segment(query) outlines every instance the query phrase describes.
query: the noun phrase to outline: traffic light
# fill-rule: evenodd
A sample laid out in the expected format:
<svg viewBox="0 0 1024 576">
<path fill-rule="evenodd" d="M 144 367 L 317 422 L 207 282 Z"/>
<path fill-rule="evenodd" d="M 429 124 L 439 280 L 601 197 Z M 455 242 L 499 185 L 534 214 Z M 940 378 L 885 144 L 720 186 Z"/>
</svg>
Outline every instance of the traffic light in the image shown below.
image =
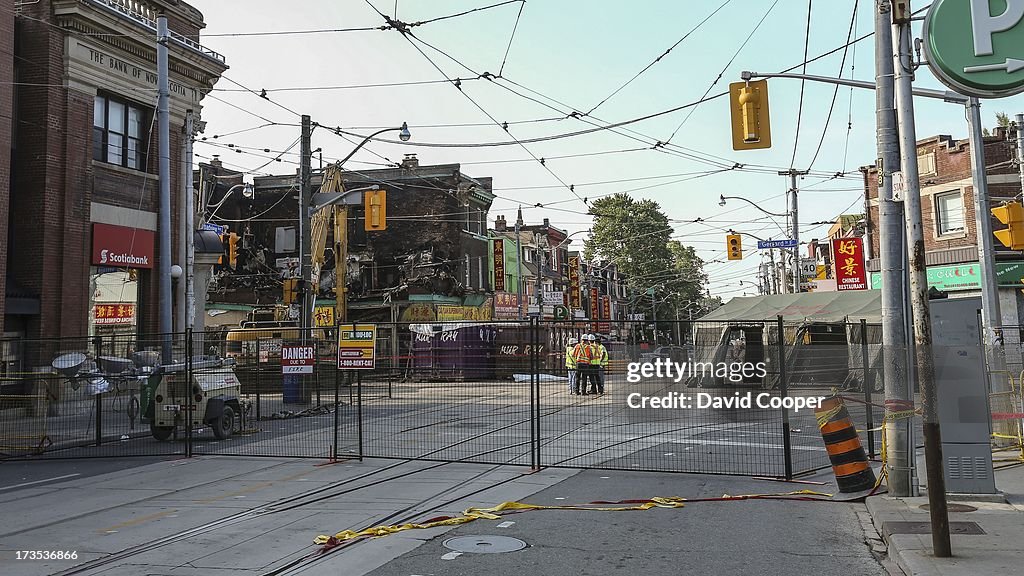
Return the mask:
<svg viewBox="0 0 1024 576">
<path fill-rule="evenodd" d="M 742 242 L 740 234 L 729 234 L 726 236 L 727 246 L 728 260 L 742 260 L 743 256 L 742 251 Z"/>
<path fill-rule="evenodd" d="M 219 256 L 216 264 L 219 266 L 224 266 L 224 256 L 223 251 L 225 251 L 227 246 L 227 234 L 223 233 L 218 235 L 222 245 L 222 254 Z"/>
<path fill-rule="evenodd" d="M 237 245 L 239 238 L 238 234 L 232 232 L 227 235 L 228 267 L 235 269 L 237 264 Z"/>
<path fill-rule="evenodd" d="M 734 150 L 762 149 L 771 147 L 771 138 L 767 79 L 747 82 L 738 82 L 729 84 L 731 121 L 733 145 Z"/>
<path fill-rule="evenodd" d="M 1008 228 L 994 231 L 994 234 L 1001 243 L 1012 250 L 1024 250 L 1024 206 L 1019 202 L 1014 201 L 991 209 L 992 214 L 1002 223 L 1008 225 Z"/>
<path fill-rule="evenodd" d="M 283 282 L 283 304 L 291 304 L 300 300 L 297 288 L 298 279 L 285 279 Z"/>
<path fill-rule="evenodd" d="M 386 229 L 386 190 L 371 190 L 364 193 L 364 202 L 365 212 L 364 231 L 382 231 Z"/>
</svg>

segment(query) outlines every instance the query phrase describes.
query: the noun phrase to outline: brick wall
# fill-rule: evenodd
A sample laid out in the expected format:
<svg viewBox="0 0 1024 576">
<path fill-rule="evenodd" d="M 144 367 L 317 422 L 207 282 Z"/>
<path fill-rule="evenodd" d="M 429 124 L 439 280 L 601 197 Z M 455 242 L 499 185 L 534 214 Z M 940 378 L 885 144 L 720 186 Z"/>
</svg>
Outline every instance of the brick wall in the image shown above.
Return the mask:
<svg viewBox="0 0 1024 576">
<path fill-rule="evenodd" d="M 29 337 L 79 336 L 87 333 L 91 239 L 90 204 L 94 201 L 135 209 L 158 211 L 158 182 L 139 175 L 98 165 L 93 168 L 92 145 L 93 95 L 64 88 L 64 33 L 50 25 L 51 20 L 49 1 L 23 7 L 27 17 L 16 20 L 22 83 L 42 86 L 18 85 L 20 121 L 17 128 L 19 146 L 14 160 L 18 168 L 9 208 L 19 216 L 11 221 L 12 241 L 5 253 L 8 258 L 7 272 L 27 289 L 40 295 L 40 316 L 29 324 Z M 158 286 L 155 275 L 161 264 L 157 258 L 153 270 L 140 273 L 139 295 L 142 302 L 138 312 L 140 332 L 155 332 L 158 328 Z M 170 142 L 172 231 L 175 227 L 182 139 L 180 127 L 171 126 Z M 155 174 L 158 168 L 156 121 L 152 123 L 147 172 Z M 0 0 L 0 43 L 9 41 L 10 35 L 3 33 L 5 17 L 11 13 L 2 8 L 13 0 Z M 4 102 L 0 91 L 0 111 Z M 178 252 L 172 246 L 172 259 Z"/>
<path fill-rule="evenodd" d="M 921 172 L 920 177 L 922 189 L 922 219 L 926 252 L 977 246 L 977 238 L 974 190 L 970 183 L 971 177 L 971 156 L 970 147 L 967 140 L 958 141 L 946 136 L 937 136 L 918 142 L 918 156 L 934 155 L 935 172 Z M 1003 129 L 996 129 L 996 134 L 985 138 L 985 160 L 989 182 L 990 206 L 995 206 L 1003 199 L 1008 199 L 1020 193 L 1021 186 L 1017 177 L 1018 171 L 1013 161 L 1016 154 L 1015 142 L 1007 140 Z M 963 234 L 938 235 L 937 231 L 935 194 L 962 189 L 963 193 L 965 230 Z M 874 205 L 869 210 L 869 219 L 871 230 L 872 255 L 879 254 L 878 206 Z M 873 166 L 865 172 L 865 191 L 870 200 L 878 199 L 877 170 Z M 1017 254 L 1006 249 L 997 242 L 996 253 Z M 994 230 L 1003 227 L 996 219 L 990 216 Z M 994 182 L 996 178 L 1009 179 L 1008 183 Z"/>
<path fill-rule="evenodd" d="M 0 240 L 6 247 L 8 234 L 9 200 L 11 181 L 11 165 L 13 116 L 14 46 L 14 17 L 13 12 L 14 0 L 0 0 Z M 0 250 L 0 333 L 4 328 L 6 271 L 8 249 Z"/>
<path fill-rule="evenodd" d="M 88 194 L 84 185 L 65 203 L 68 182 L 81 182 L 69 173 L 65 161 L 69 146 L 75 144 L 77 137 L 69 132 L 69 120 L 79 130 L 92 134 L 82 114 L 68 108 L 77 101 L 63 86 L 63 37 L 52 28 L 49 1 L 22 7 L 28 18 L 19 18 L 15 27 L 18 36 L 20 81 L 25 84 L 18 86 L 19 112 L 16 180 L 11 199 L 11 209 L 18 217 L 11 220 L 13 244 L 8 253 L 8 273 L 27 289 L 39 295 L 41 308 L 38 322 L 29 322 L 28 335 L 49 337 L 85 333 L 86 307 L 82 302 L 86 295 L 86 276 L 72 273 L 65 264 L 66 250 L 75 253 L 88 237 L 82 235 L 80 226 L 67 222 L 68 215 L 79 214 Z M 74 293 L 74 300 L 65 302 L 64 297 Z"/>
</svg>

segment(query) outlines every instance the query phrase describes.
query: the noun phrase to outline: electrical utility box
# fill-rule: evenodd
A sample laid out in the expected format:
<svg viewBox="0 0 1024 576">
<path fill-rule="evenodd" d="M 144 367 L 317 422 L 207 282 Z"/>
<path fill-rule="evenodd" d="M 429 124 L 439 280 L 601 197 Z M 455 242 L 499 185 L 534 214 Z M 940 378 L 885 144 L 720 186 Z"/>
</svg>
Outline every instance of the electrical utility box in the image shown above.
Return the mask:
<svg viewBox="0 0 1024 576">
<path fill-rule="evenodd" d="M 948 493 L 975 494 L 996 494 L 990 445 L 991 421 L 988 394 L 989 388 L 978 312 L 981 307 L 980 297 L 940 299 L 930 301 L 933 339 L 933 354 L 946 488 Z"/>
</svg>

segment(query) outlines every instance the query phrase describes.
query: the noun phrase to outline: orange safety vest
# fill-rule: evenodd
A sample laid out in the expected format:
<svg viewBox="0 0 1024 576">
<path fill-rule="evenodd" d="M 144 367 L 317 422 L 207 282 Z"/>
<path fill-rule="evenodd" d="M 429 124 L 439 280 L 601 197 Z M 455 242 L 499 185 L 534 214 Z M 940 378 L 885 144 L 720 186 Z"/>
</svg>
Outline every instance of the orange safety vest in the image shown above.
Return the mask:
<svg viewBox="0 0 1024 576">
<path fill-rule="evenodd" d="M 588 344 L 578 344 L 574 350 L 574 354 L 577 364 L 582 365 L 589 365 L 595 362 L 596 348 Z"/>
</svg>

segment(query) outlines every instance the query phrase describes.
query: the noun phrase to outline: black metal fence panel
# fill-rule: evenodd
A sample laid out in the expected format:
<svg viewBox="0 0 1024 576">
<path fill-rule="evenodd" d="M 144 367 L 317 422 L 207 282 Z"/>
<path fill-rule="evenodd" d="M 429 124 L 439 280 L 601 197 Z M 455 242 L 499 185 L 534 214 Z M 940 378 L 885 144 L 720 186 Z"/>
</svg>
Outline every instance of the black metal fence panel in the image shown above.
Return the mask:
<svg viewBox="0 0 1024 576">
<path fill-rule="evenodd" d="M 162 337 L 3 341 L 19 360 L 0 375 L 0 458 L 16 458 L 210 454 L 334 459 L 370 457 L 507 464 L 537 467 L 553 466 L 790 477 L 829 466 L 815 417 L 814 400 L 841 393 L 869 454 L 879 453 L 882 384 L 880 333 L 877 326 L 753 321 L 660 323 L 657 335 L 647 322 L 521 321 L 375 324 L 373 369 L 339 368 L 339 354 L 348 359 L 365 352 L 339 349 L 337 328 L 278 328 L 233 330 L 221 335 L 172 334 L 172 364 L 162 362 Z M 578 344 L 596 333 L 607 356 L 583 371 L 573 366 Z"/>
</svg>

